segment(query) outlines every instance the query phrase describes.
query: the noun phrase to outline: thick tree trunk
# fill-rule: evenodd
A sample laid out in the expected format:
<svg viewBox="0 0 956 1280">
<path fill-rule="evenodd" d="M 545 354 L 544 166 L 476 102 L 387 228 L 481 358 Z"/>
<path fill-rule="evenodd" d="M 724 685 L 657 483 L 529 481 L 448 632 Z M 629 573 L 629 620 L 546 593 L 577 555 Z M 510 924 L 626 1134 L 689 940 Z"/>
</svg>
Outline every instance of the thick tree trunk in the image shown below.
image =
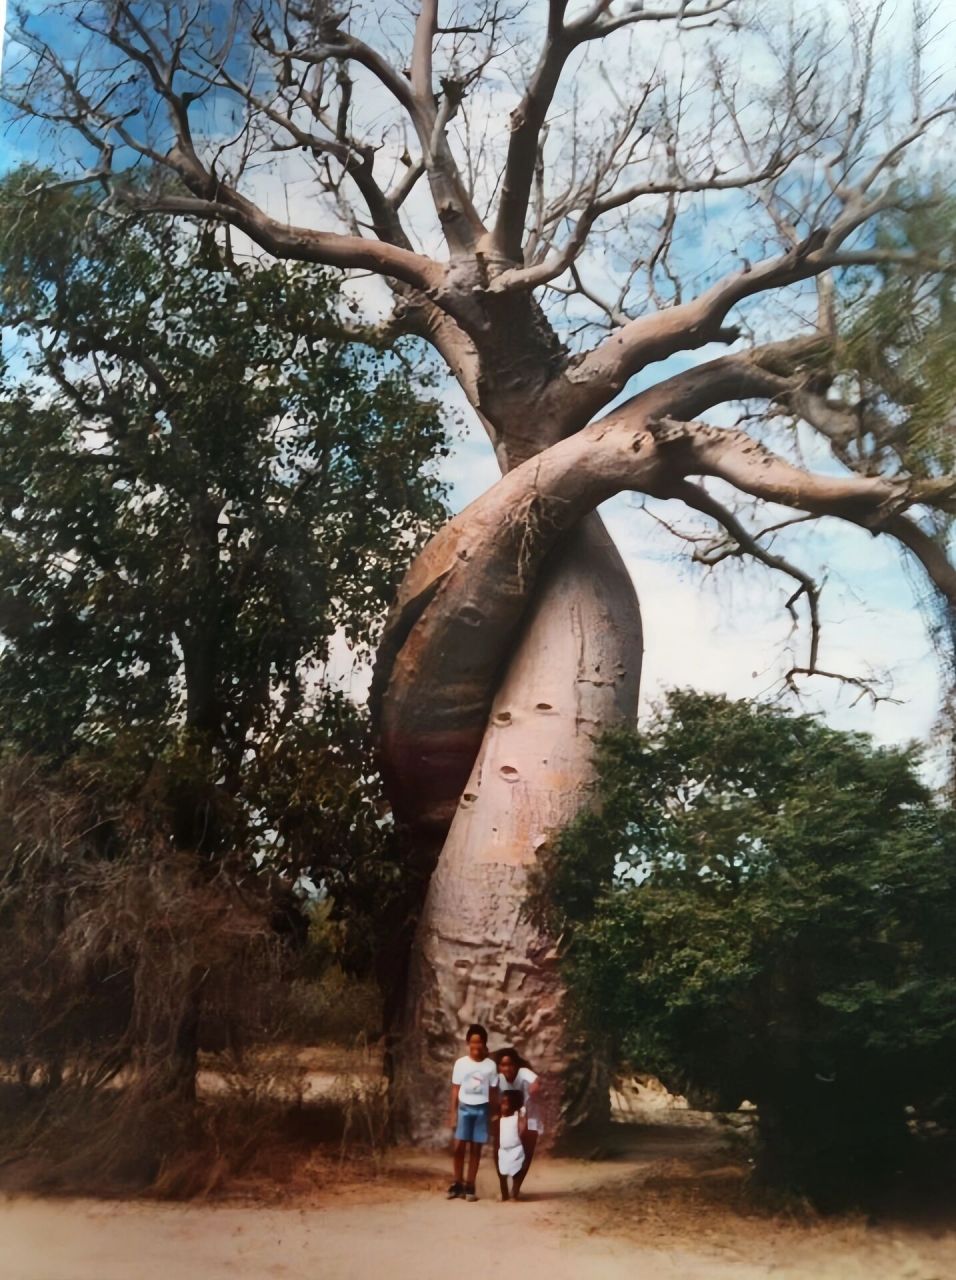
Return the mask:
<svg viewBox="0 0 956 1280">
<path fill-rule="evenodd" d="M 550 1136 L 606 1110 L 607 1092 L 602 1064 L 594 1062 L 566 1036 L 564 997 L 553 940 L 542 937 L 521 915 L 528 875 L 538 849 L 588 801 L 594 737 L 609 726 L 635 719 L 643 648 L 638 601 L 625 567 L 597 515 L 590 515 L 555 547 L 541 575 L 525 623 L 503 674 L 480 750 L 460 800 L 430 884 L 411 959 L 404 1031 L 397 1056 L 397 1093 L 418 1141 L 446 1136 L 449 1065 L 461 1052 L 467 1024 L 476 1020 L 488 1026 L 492 1046 L 515 1043 L 544 1077 L 546 1121 Z"/>
<path fill-rule="evenodd" d="M 406 574 L 382 642 L 373 689 L 385 773 L 396 810 L 432 851 L 445 833 L 413 949 L 403 1042 L 397 1046 L 396 1081 L 419 1139 L 442 1132 L 449 1069 L 470 1020 L 485 1021 L 495 1043 L 514 1040 L 553 1086 L 548 1109 L 560 1130 L 588 1114 L 600 1090 L 587 1082 L 586 1057 L 566 1041 L 562 990 L 551 942 L 535 935 L 521 915 L 528 874 L 539 846 L 586 802 L 591 775 L 592 740 L 602 729 L 635 717 L 641 637 L 636 601 L 624 568 L 593 512 L 600 503 L 625 487 L 660 496 L 697 492 L 686 477 L 713 476 L 757 497 L 879 529 L 900 499 L 898 483 L 875 477 L 820 477 L 793 467 L 741 432 L 668 417 L 676 402 L 685 413 L 702 394 L 703 383 L 661 384 L 516 466 L 434 537 Z M 910 490 L 910 501 L 938 492 L 935 479 Z M 898 537 L 917 538 L 907 523 Z"/>
</svg>

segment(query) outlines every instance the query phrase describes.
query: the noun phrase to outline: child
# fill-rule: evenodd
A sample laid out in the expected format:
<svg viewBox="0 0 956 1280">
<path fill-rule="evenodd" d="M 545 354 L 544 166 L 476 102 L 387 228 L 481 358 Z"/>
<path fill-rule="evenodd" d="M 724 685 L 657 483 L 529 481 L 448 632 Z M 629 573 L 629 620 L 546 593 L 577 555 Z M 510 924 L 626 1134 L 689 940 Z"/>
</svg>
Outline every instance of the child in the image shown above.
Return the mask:
<svg viewBox="0 0 956 1280">
<path fill-rule="evenodd" d="M 525 1158 L 521 1169 L 514 1179 L 514 1197 L 518 1198 L 521 1186 L 530 1168 L 539 1136 L 543 1131 L 543 1125 L 537 1111 L 536 1096 L 539 1090 L 539 1077 L 523 1060 L 513 1046 L 499 1050 L 495 1055 L 500 1073 L 498 1083 L 501 1090 L 512 1090 L 520 1092 L 527 1122 L 523 1140 Z"/>
<path fill-rule="evenodd" d="M 526 1118 L 522 1107 L 523 1097 L 521 1091 L 508 1089 L 500 1095 L 499 1112 L 495 1125 L 496 1155 L 502 1201 L 520 1198 L 521 1175 L 525 1162 L 524 1138 L 527 1130 Z M 509 1197 L 508 1177 L 512 1177 L 512 1189 Z"/>
<path fill-rule="evenodd" d="M 487 1032 L 480 1024 L 469 1026 L 466 1038 L 468 1053 L 456 1061 L 453 1069 L 451 1095 L 451 1123 L 453 1130 L 453 1181 L 447 1192 L 447 1198 L 463 1198 L 470 1202 L 476 1201 L 476 1177 L 483 1144 L 489 1139 L 489 1114 L 498 1110 L 497 1063 L 487 1054 Z M 463 1178 L 466 1154 L 468 1159 L 467 1180 Z"/>
</svg>

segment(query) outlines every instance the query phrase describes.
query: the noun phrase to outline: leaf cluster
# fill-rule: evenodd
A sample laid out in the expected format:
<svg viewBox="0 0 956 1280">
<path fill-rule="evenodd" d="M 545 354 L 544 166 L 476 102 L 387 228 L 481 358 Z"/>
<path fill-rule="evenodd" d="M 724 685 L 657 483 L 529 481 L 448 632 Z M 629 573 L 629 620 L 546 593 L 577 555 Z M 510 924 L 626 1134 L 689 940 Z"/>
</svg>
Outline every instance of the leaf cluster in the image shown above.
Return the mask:
<svg viewBox="0 0 956 1280">
<path fill-rule="evenodd" d="M 853 374 L 862 394 L 861 433 L 875 412 L 883 420 L 876 432 L 878 446 L 891 445 L 905 471 L 915 475 L 950 474 L 956 462 L 956 200 L 940 191 L 911 191 L 900 195 L 900 208 L 888 212 L 880 220 L 875 233 L 875 246 L 898 259 L 868 271 L 859 281 L 847 281 L 838 355 L 842 367 Z"/>
<path fill-rule="evenodd" d="M 146 804 L 173 851 L 197 854 L 207 877 L 226 872 L 234 884 L 270 876 L 285 885 L 285 927 L 301 929 L 290 890 L 300 875 L 331 897 L 350 923 L 343 961 L 367 971 L 377 944 L 380 912 L 408 906 L 400 837 L 384 817 L 366 715 L 330 684 L 326 669 L 332 644 L 367 656 L 404 567 L 447 512 L 436 463 L 447 447 L 427 368 L 414 371 L 414 351 L 382 353 L 353 342 L 338 277 L 313 266 L 239 260 L 222 238 L 160 220 L 135 222 L 108 217 L 84 191 L 65 191 L 40 172 L 25 169 L 0 181 L 0 321 L 7 358 L 0 375 L 0 738 L 13 753 L 38 757 L 52 788 L 74 762 L 94 769 L 124 805 Z"/>
</svg>

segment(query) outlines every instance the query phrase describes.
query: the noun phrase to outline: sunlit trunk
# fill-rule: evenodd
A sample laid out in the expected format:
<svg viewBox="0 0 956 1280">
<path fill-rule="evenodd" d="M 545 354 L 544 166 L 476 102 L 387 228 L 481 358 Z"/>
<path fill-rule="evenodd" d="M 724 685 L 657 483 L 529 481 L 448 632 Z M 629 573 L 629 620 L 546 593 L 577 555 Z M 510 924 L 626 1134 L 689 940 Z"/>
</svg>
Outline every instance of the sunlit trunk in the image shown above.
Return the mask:
<svg viewBox="0 0 956 1280">
<path fill-rule="evenodd" d="M 594 739 L 606 727 L 635 719 L 642 653 L 639 607 L 629 575 L 599 519 L 592 514 L 554 549 L 541 575 L 526 621 L 505 666 L 478 757 L 460 799 L 430 885 L 412 953 L 404 1029 L 398 1059 L 398 1087 L 417 1140 L 440 1136 L 446 1123 L 450 1064 L 460 1054 L 467 1025 L 474 1020 L 487 1025 L 493 1046 L 514 1043 L 544 1077 L 546 1122 L 550 1135 L 602 1112 L 608 1104 L 602 1066 L 567 1037 L 563 990 L 553 940 L 540 935 L 521 915 L 528 875 L 541 845 L 588 802 Z"/>
</svg>

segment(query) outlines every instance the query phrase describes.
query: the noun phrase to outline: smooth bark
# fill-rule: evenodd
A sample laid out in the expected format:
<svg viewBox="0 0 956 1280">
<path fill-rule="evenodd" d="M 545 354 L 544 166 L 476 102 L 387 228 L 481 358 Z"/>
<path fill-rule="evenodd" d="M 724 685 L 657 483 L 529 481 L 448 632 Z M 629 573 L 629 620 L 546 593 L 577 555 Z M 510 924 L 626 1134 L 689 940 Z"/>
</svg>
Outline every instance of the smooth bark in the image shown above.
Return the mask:
<svg viewBox="0 0 956 1280">
<path fill-rule="evenodd" d="M 554 940 L 541 936 L 522 914 L 528 874 L 546 840 L 588 802 L 594 739 L 606 727 L 636 719 L 642 650 L 641 625 L 636 595 L 624 565 L 597 517 L 592 516 L 552 553 L 492 704 L 481 746 L 461 795 L 428 892 L 412 953 L 403 1044 L 399 1059 L 399 1094 L 417 1138 L 441 1137 L 445 1078 L 470 1021 L 486 1024 L 493 1045 L 516 1044 L 543 1077 L 542 1107 L 549 1136 L 602 1115 L 608 1105 L 605 1069 L 568 1035 L 565 1002 Z"/>
</svg>

